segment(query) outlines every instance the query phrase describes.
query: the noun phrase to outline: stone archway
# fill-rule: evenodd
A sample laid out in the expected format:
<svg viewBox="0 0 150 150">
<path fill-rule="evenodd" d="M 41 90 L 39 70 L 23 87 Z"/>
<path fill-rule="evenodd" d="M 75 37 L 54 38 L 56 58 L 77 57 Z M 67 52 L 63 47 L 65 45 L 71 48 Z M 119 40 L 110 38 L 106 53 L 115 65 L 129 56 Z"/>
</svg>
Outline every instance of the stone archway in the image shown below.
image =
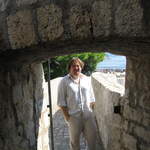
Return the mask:
<svg viewBox="0 0 150 150">
<path fill-rule="evenodd" d="M 6 149 L 6 150 L 13 146 L 15 148 L 22 148 L 18 146 L 19 143 L 11 139 L 17 139 L 17 141 L 21 141 L 23 145 L 27 145 L 28 149 L 32 148 L 36 148 L 36 142 L 37 132 L 38 128 L 34 127 L 36 122 L 33 118 L 40 115 L 40 111 L 36 112 L 35 109 L 28 109 L 32 111 L 27 113 L 24 109 L 25 107 L 29 107 L 33 108 L 33 102 L 39 99 L 42 95 L 38 97 L 35 92 L 35 88 L 38 88 L 37 85 L 42 80 L 34 72 L 34 65 L 26 65 L 22 68 L 18 69 L 11 68 L 9 71 L 4 69 L 6 68 L 1 69 L 1 92 L 1 109 L 1 125 L 1 147 Z M 127 66 L 126 87 L 126 91 L 124 99 L 123 108 L 122 136 L 120 140 L 121 145 L 121 149 L 138 149 L 139 146 L 142 150 L 149 147 L 149 113 L 149 71 L 148 73 L 150 62 L 147 56 L 139 58 L 133 57 L 127 57 Z M 26 122 L 23 113 L 28 114 L 33 114 L 34 111 L 39 115 L 31 116 L 32 122 L 27 114 Z M 25 102 L 23 99 L 26 97 L 29 101 L 30 97 L 33 101 Z M 26 95 L 21 101 L 21 93 Z M 35 134 L 30 134 L 29 130 L 33 130 Z M 28 131 L 28 125 L 30 125 L 34 128 L 29 127 Z M 33 143 L 29 142 L 31 140 L 35 141 Z M 35 80 L 36 75 L 38 80 Z M 41 103 L 39 100 L 39 106 Z"/>
<path fill-rule="evenodd" d="M 26 133 L 24 128 L 19 126 L 17 121 L 17 111 L 13 104 L 12 98 L 14 87 L 18 81 L 23 84 L 25 81 L 25 85 L 30 83 L 33 85 L 34 81 L 31 73 L 33 71 L 30 64 L 42 61 L 53 56 L 86 51 L 110 52 L 127 56 L 126 96 L 124 100 L 128 102 L 124 104 L 122 131 L 122 137 L 120 141 L 122 146 L 122 150 L 144 150 L 150 147 L 149 109 L 150 89 L 149 85 L 150 51 L 150 42 L 149 38 L 150 34 L 149 12 L 150 8 L 150 2 L 148 2 L 137 0 L 123 1 L 119 2 L 117 0 L 113 2 L 110 0 L 105 1 L 101 0 L 81 0 L 83 1 L 73 0 L 69 1 L 65 0 L 61 1 L 33 0 L 30 1 L 26 0 L 7 1 L 3 0 L 0 3 L 0 18 L 1 22 L 0 27 L 0 73 L 1 79 L 0 83 L 1 99 L 0 105 L 1 117 L 0 144 L 0 148 L 5 150 L 13 148 L 18 150 L 18 144 L 14 140 L 17 138 L 24 143 L 21 145 L 31 145 L 26 147 L 29 149 L 36 149 L 35 143 L 30 143 L 29 139 L 20 133 Z M 26 140 L 21 140 L 20 135 L 22 135 Z M 31 90 L 33 93 L 33 98 L 35 93 Z M 12 140 L 6 140 L 11 138 Z"/>
</svg>

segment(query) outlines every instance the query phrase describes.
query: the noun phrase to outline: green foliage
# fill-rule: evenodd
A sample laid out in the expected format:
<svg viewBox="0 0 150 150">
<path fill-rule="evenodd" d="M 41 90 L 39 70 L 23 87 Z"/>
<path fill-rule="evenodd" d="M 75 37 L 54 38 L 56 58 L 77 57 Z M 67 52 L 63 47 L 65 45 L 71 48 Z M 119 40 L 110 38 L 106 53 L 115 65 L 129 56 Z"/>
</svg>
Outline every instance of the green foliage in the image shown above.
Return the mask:
<svg viewBox="0 0 150 150">
<path fill-rule="evenodd" d="M 51 75 L 51 79 L 58 77 L 61 77 L 67 74 L 68 73 L 67 69 L 67 65 L 68 63 L 72 58 L 73 57 L 77 57 L 81 59 L 85 64 L 85 65 L 82 71 L 84 74 L 89 75 L 94 71 L 95 71 L 97 64 L 101 61 L 103 61 L 105 54 L 103 53 L 81 53 L 79 54 L 73 54 L 69 55 L 59 56 L 52 58 L 51 59 L 51 63 L 50 67 L 51 67 L 50 71 Z M 48 71 L 47 70 L 47 63 L 44 63 L 43 65 L 45 74 L 45 78 L 47 79 L 47 75 Z"/>
</svg>

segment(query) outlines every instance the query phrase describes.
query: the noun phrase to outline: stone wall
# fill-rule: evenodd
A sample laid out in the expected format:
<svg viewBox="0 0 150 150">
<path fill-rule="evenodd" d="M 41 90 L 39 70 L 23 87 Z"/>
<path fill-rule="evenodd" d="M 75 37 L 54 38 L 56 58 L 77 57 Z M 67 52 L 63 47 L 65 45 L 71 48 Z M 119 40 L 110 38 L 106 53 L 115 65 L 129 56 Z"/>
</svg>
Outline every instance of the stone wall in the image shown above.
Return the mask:
<svg viewBox="0 0 150 150">
<path fill-rule="evenodd" d="M 122 142 L 122 149 L 125 150 L 149 150 L 150 146 L 150 79 L 150 75 L 149 71 L 150 67 L 150 57 L 146 56 L 148 57 L 143 57 L 137 58 L 127 57 L 127 67 L 126 86 L 126 90 L 124 100 L 124 110 L 123 115 L 124 119 L 122 129 L 123 127 Z"/>
<path fill-rule="evenodd" d="M 8 27 L 7 31 L 8 35 L 7 38 L 2 36 L 2 40 L 9 42 L 12 49 L 22 48 L 37 44 L 40 41 L 53 41 L 58 39 L 62 40 L 75 39 L 81 39 L 95 37 L 108 37 L 109 35 L 113 35 L 138 37 L 140 36 L 144 37 L 149 33 L 142 30 L 143 26 L 143 19 L 145 19 L 143 16 L 145 9 L 139 1 L 133 0 L 125 2 L 123 0 L 122 2 L 114 1 L 113 3 L 109 0 L 104 1 L 102 0 L 89 0 L 83 1 L 75 0 L 59 2 L 60 1 L 52 1 L 50 2 L 47 0 L 40 1 L 36 0 L 6 0 L 0 0 L 0 12 L 6 12 L 1 16 L 5 15 L 7 17 L 2 19 L 2 21 L 5 22 Z"/>
<path fill-rule="evenodd" d="M 57 94 L 58 90 L 58 86 L 62 78 L 63 77 L 58 77 L 60 78 L 56 78 L 52 80 L 51 81 L 50 85 L 51 83 L 51 94 L 52 106 L 52 110 L 53 108 L 52 113 L 53 115 L 60 109 L 57 105 L 57 100 L 58 92 Z M 45 90 L 45 95 L 48 94 L 48 92 L 47 94 Z M 47 86 L 44 87 L 47 88 Z"/>
<path fill-rule="evenodd" d="M 11 80 L 10 73 L 5 71 L 1 69 L 0 74 L 0 108 L 0 127 L 0 149 L 2 149 L 7 150 L 12 148 L 12 147 L 16 148 L 16 139 L 18 139 L 17 130 L 15 119 L 15 114 L 14 116 L 15 111 L 13 110 L 12 103 L 12 99 L 11 84 Z M 14 138 L 15 136 L 15 140 Z"/>
<path fill-rule="evenodd" d="M 150 43 L 149 37 L 150 35 L 150 23 L 149 19 L 150 1 L 133 0 L 123 1 L 116 0 L 112 2 L 112 0 L 56 0 L 52 1 L 46 0 L 0 0 L 0 59 L 3 64 L 12 65 L 30 64 L 36 61 L 40 61 L 46 58 L 67 53 L 90 51 L 107 51 L 125 55 L 137 56 L 144 53 L 149 53 Z"/>
<path fill-rule="evenodd" d="M 1 78 L 0 83 L 0 91 L 1 89 L 0 98 L 0 136 L 0 149 L 7 150 L 13 149 L 14 150 L 38 150 L 36 149 L 43 150 L 49 150 L 49 141 L 48 137 L 49 125 L 48 111 L 47 106 L 48 102 L 47 99 L 44 99 L 43 92 L 44 91 L 43 86 L 44 81 L 43 78 L 43 70 L 41 64 L 33 64 L 23 68 L 19 70 L 4 71 L 2 70 L 0 74 Z M 44 136 L 44 141 L 43 139 Z"/>
<path fill-rule="evenodd" d="M 125 90 L 125 94 L 121 99 L 118 89 L 112 96 L 112 92 L 115 88 L 111 89 L 110 86 L 103 86 L 108 84 L 106 84 L 101 77 L 97 78 L 97 74 L 93 75 L 93 79 L 95 96 L 99 98 L 96 102 L 96 111 L 100 134 L 102 138 L 103 143 L 106 150 L 108 149 L 115 150 L 149 150 L 150 146 L 150 117 L 149 119 L 150 113 L 150 93 L 149 95 L 150 87 L 150 82 L 149 78 L 150 78 L 149 72 L 150 64 L 150 59 L 148 55 L 140 58 L 131 57 L 127 57 L 127 66 L 126 77 Z M 121 105 L 121 114 L 115 114 L 113 106 L 117 105 Z M 113 81 L 109 76 L 108 82 Z M 105 93 L 100 92 L 105 90 Z"/>
<path fill-rule="evenodd" d="M 121 142 L 120 144 L 121 136 L 121 130 L 122 116 L 121 111 L 117 110 L 116 109 L 121 106 L 121 99 L 124 92 L 124 87 L 119 84 L 115 75 L 114 74 L 110 74 L 102 73 L 97 72 L 92 74 L 92 80 L 93 88 L 96 100 L 95 113 L 97 121 L 100 137 L 101 137 L 104 147 L 105 150 L 121 150 Z"/>
</svg>

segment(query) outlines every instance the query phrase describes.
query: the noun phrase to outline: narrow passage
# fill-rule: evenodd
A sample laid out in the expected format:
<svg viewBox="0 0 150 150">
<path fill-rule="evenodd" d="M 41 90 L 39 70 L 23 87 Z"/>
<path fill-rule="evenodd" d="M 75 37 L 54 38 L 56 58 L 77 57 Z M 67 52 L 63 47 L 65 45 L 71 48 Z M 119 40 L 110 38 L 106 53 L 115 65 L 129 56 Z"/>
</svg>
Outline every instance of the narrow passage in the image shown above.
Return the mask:
<svg viewBox="0 0 150 150">
<path fill-rule="evenodd" d="M 60 110 L 56 112 L 53 116 L 53 120 L 54 136 L 54 146 L 55 150 L 69 150 L 69 137 L 68 128 L 61 111 Z M 83 137 L 84 136 L 81 136 L 80 143 L 80 149 L 82 150 L 86 150 L 86 147 L 87 145 Z M 97 141 L 96 150 L 103 150 L 101 144 L 101 139 L 100 141 L 99 137 L 97 137 Z"/>
</svg>

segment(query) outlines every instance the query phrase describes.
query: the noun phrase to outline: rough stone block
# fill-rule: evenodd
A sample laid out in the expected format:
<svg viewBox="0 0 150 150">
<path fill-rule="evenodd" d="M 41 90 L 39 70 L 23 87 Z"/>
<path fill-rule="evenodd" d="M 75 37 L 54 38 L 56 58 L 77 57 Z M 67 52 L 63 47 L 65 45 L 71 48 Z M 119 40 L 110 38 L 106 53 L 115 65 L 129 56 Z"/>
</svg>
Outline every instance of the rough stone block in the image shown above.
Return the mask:
<svg viewBox="0 0 150 150">
<path fill-rule="evenodd" d="M 135 145 L 137 145 L 137 141 L 134 137 L 124 133 L 123 136 L 123 143 L 125 148 L 129 150 L 137 150 L 137 146 Z"/>
<path fill-rule="evenodd" d="M 92 17 L 93 29 L 93 33 L 95 37 L 102 36 L 108 36 L 110 33 L 111 24 L 112 20 L 111 9 L 111 2 L 110 0 L 106 0 L 104 1 L 95 1 L 92 7 Z"/>
<path fill-rule="evenodd" d="M 149 146 L 141 145 L 140 144 L 140 149 L 143 150 L 150 150 L 150 147 Z"/>
<path fill-rule="evenodd" d="M 25 5 L 33 4 L 34 3 L 38 1 L 36 0 L 16 0 L 16 2 L 18 6 Z"/>
<path fill-rule="evenodd" d="M 89 37 L 91 34 L 91 30 L 90 32 L 91 26 L 90 19 L 90 15 L 87 10 L 82 8 L 79 6 L 75 6 L 73 7 L 72 7 L 70 11 L 70 15 L 69 20 L 71 33 L 74 38 L 78 38 L 80 39 Z"/>
<path fill-rule="evenodd" d="M 125 131 L 129 130 L 128 129 L 128 125 L 130 123 L 126 120 L 125 119 L 122 125 L 122 129 Z"/>
<path fill-rule="evenodd" d="M 117 114 L 113 114 L 112 118 L 113 122 L 112 121 L 113 127 L 115 127 L 120 128 L 121 120 L 121 116 Z"/>
<path fill-rule="evenodd" d="M 142 127 L 140 127 L 136 125 L 134 129 L 133 130 L 133 131 L 137 136 L 141 138 L 145 141 L 149 143 L 150 141 L 149 142 L 150 138 L 150 134 L 149 130 L 147 130 Z"/>
<path fill-rule="evenodd" d="M 142 94 L 142 95 L 140 96 L 139 105 L 142 106 L 142 107 L 147 109 L 150 110 L 150 93 L 148 93 L 146 92 Z M 148 90 L 148 91 L 150 91 Z M 148 79 L 148 78 L 147 78 Z M 147 83 L 148 83 L 148 82 Z M 145 84 L 146 85 L 146 84 Z M 141 87 L 142 87 L 142 86 Z M 145 86 L 146 87 L 146 86 Z"/>
<path fill-rule="evenodd" d="M 8 46 L 10 46 L 7 42 L 4 37 L 4 34 L 1 32 L 3 32 L 1 28 L 0 30 L 0 53 L 4 51 L 5 49 L 9 49 L 10 47 Z"/>
<path fill-rule="evenodd" d="M 42 7 L 37 10 L 38 26 L 38 30 L 40 37 L 42 40 L 43 41 L 48 41 L 48 40 L 52 41 L 58 38 L 60 38 L 63 33 L 64 29 L 63 30 L 63 26 L 61 22 L 62 22 L 62 10 L 58 7 L 57 6 L 52 4 L 53 5 L 48 5 L 44 7 Z"/>
<path fill-rule="evenodd" d="M 149 118 L 150 115 L 148 113 L 144 113 L 143 116 L 142 122 L 145 127 L 150 127 L 150 116 Z"/>
<path fill-rule="evenodd" d="M 142 32 L 142 25 L 143 13 L 143 9 L 140 4 L 139 1 L 135 0 L 130 0 L 132 1 L 118 1 L 118 3 L 116 3 L 117 8 L 116 6 L 115 17 L 115 23 L 116 33 L 120 35 L 126 35 L 131 36 L 129 35 L 136 36 L 137 36 L 141 34 Z"/>
<path fill-rule="evenodd" d="M 112 144 L 114 143 L 118 143 L 120 141 L 121 135 L 121 129 L 119 128 L 115 128 L 113 127 L 111 132 L 111 136 L 110 136 Z"/>
<path fill-rule="evenodd" d="M 0 0 L 0 11 L 4 11 L 6 8 L 10 0 Z"/>
<path fill-rule="evenodd" d="M 18 11 L 16 14 L 8 16 L 7 20 L 8 28 L 8 32 L 9 38 L 11 45 L 11 46 L 13 49 L 22 48 L 29 46 L 36 43 L 34 28 L 32 21 L 32 16 L 30 11 L 26 10 L 22 11 Z"/>
<path fill-rule="evenodd" d="M 125 118 L 131 120 L 141 123 L 141 121 L 143 117 L 142 113 L 143 114 L 139 109 L 139 111 L 135 109 L 134 109 L 128 105 L 125 105 L 124 108 L 124 113 L 123 114 Z"/>
<path fill-rule="evenodd" d="M 115 141 L 113 141 L 112 146 L 109 148 L 112 150 L 121 150 L 120 140 L 119 142 Z"/>
</svg>

